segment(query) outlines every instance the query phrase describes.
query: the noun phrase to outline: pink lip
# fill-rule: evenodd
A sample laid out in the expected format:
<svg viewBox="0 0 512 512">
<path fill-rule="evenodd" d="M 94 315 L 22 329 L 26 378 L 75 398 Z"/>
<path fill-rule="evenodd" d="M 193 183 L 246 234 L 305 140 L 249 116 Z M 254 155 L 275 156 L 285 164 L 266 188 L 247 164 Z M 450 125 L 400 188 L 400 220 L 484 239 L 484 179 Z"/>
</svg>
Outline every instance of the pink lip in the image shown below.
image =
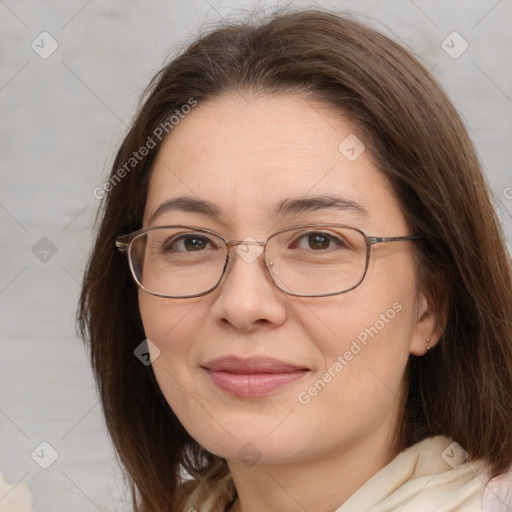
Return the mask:
<svg viewBox="0 0 512 512">
<path fill-rule="evenodd" d="M 224 357 L 210 361 L 203 366 L 216 385 L 223 390 L 233 395 L 246 397 L 259 396 L 267 394 L 301 378 L 310 370 L 307 368 L 283 362 L 276 359 L 261 357 L 254 357 L 246 359 L 235 357 Z"/>
</svg>

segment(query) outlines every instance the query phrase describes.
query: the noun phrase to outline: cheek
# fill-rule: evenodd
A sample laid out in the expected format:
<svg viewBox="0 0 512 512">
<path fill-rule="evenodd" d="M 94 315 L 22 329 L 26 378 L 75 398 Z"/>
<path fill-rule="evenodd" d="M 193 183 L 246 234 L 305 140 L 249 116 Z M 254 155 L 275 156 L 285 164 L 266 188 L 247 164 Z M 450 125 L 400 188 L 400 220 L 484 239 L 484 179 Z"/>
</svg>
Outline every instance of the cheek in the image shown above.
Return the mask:
<svg viewBox="0 0 512 512">
<path fill-rule="evenodd" d="M 198 331 L 204 320 L 197 317 L 201 307 L 196 307 L 201 299 L 178 300 L 159 298 L 148 294 L 141 290 L 139 294 L 139 306 L 146 337 L 155 345 L 156 358 L 151 354 L 153 372 L 160 388 L 167 402 L 182 424 L 188 426 L 192 423 L 191 418 L 197 415 L 197 411 L 191 409 L 191 397 L 199 396 L 196 379 L 194 379 L 194 367 L 197 357 L 197 347 Z"/>
<path fill-rule="evenodd" d="M 198 337 L 197 332 L 203 321 L 196 317 L 200 308 L 196 308 L 199 299 L 179 300 L 159 298 L 148 294 L 141 290 L 139 294 L 139 307 L 146 337 L 156 346 L 157 357 L 151 357 L 153 370 L 161 388 L 168 401 L 172 398 L 172 394 L 176 386 L 172 384 L 172 378 L 177 379 L 178 384 L 187 384 L 187 389 L 193 384 L 186 382 L 189 368 L 193 365 L 195 341 Z"/>
<path fill-rule="evenodd" d="M 384 422 L 392 422 L 393 415 L 398 413 L 400 399 L 403 395 L 404 374 L 409 356 L 409 346 L 414 306 L 410 296 L 397 293 L 383 300 L 368 302 L 365 307 L 356 300 L 347 300 L 347 305 L 325 305 L 309 314 L 310 323 L 304 327 L 310 341 L 315 345 L 318 363 L 315 377 L 300 389 L 295 399 L 298 405 L 296 418 L 302 417 L 305 424 L 309 424 L 311 433 L 321 432 L 323 437 L 334 442 L 331 437 L 343 439 L 365 435 Z M 323 327 L 313 328 L 314 321 Z M 330 426 L 324 425 L 328 417 Z M 308 314 L 301 317 L 307 321 Z"/>
<path fill-rule="evenodd" d="M 317 357 L 316 369 L 329 382 L 337 382 L 339 386 L 356 391 L 363 385 L 367 388 L 368 382 L 361 383 L 361 376 L 369 372 L 381 377 L 386 382 L 394 389 L 399 387 L 404 368 L 409 356 L 409 347 L 412 333 L 414 304 L 399 297 L 389 302 L 383 301 L 380 306 L 373 304 L 357 309 L 349 305 L 341 314 L 339 308 L 322 307 L 313 312 L 309 312 L 301 314 L 303 329 L 309 342 L 315 345 Z M 332 376 L 344 375 L 340 380 Z M 333 390 L 338 387 L 329 385 Z"/>
<path fill-rule="evenodd" d="M 300 324 L 299 328 L 316 348 L 318 370 L 330 383 L 324 387 L 331 390 L 324 395 L 334 394 L 337 400 L 347 401 L 349 397 L 340 395 L 341 389 L 361 398 L 365 396 L 371 404 L 380 392 L 399 391 L 410 352 L 410 345 L 416 318 L 417 300 L 414 265 L 410 258 L 404 258 L 403 265 L 395 268 L 394 272 L 377 272 L 370 268 L 367 277 L 359 287 L 346 294 L 323 299 L 297 309 L 295 317 Z M 401 269 L 398 276 L 396 269 Z"/>
<path fill-rule="evenodd" d="M 150 295 L 140 289 L 139 294 L 139 308 L 146 336 L 163 351 L 174 350 L 180 353 L 186 350 L 194 336 L 197 327 L 201 323 L 192 321 L 195 307 L 201 299 L 170 299 L 162 298 Z"/>
<path fill-rule="evenodd" d="M 359 358 L 363 355 L 375 355 L 381 357 L 393 357 L 398 351 L 407 353 L 415 320 L 415 294 L 397 292 L 378 297 L 365 298 L 363 293 L 358 297 L 345 297 L 341 300 L 312 305 L 297 312 L 296 317 L 300 325 L 299 330 L 306 334 L 310 341 L 315 344 L 319 353 L 323 354 L 325 363 L 330 363 L 338 357 L 346 354 L 348 360 Z"/>
</svg>

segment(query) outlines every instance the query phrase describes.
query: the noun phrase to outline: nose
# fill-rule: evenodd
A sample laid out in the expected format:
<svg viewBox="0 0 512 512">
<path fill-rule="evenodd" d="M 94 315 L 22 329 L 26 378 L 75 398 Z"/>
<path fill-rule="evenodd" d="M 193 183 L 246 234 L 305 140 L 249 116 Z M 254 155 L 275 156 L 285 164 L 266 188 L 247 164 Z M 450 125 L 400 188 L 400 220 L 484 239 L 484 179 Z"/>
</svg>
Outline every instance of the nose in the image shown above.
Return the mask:
<svg viewBox="0 0 512 512">
<path fill-rule="evenodd" d="M 211 312 L 216 322 L 244 332 L 249 332 L 264 326 L 280 326 L 286 321 L 285 294 L 275 286 L 265 267 L 263 252 L 263 244 L 253 239 L 246 239 L 242 242 L 234 241 L 229 243 L 230 251 L 230 258 L 226 272 L 218 288 L 214 291 L 215 297 Z"/>
</svg>

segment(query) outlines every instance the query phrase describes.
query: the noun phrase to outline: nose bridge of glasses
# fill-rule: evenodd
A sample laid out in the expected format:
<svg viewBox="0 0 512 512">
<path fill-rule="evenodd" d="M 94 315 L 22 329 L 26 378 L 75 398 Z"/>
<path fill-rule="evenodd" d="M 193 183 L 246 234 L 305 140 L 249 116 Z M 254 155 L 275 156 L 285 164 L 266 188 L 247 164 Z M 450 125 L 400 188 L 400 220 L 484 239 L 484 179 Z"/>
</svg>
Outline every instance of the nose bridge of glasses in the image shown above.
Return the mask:
<svg viewBox="0 0 512 512">
<path fill-rule="evenodd" d="M 259 257 L 264 251 L 266 243 L 258 241 L 252 237 L 247 237 L 243 240 L 231 240 L 226 242 L 227 252 L 227 259 L 232 260 L 234 259 L 231 254 L 231 249 L 235 248 L 239 257 L 247 263 L 252 263 L 259 258 Z"/>
<path fill-rule="evenodd" d="M 232 247 L 244 246 L 242 245 L 251 246 L 258 246 L 263 247 L 265 246 L 265 242 L 258 241 L 251 237 L 247 237 L 246 239 L 242 240 L 231 240 L 226 242 L 226 245 L 229 251 Z"/>
</svg>

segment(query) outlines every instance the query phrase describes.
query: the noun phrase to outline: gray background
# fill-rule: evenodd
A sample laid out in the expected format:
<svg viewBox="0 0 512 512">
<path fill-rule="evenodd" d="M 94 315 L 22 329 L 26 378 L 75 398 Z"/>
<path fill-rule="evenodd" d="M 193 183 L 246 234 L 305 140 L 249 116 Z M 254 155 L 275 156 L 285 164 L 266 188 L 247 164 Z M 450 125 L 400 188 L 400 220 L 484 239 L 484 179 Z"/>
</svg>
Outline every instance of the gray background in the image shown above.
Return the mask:
<svg viewBox="0 0 512 512">
<path fill-rule="evenodd" d="M 103 182 L 144 86 L 168 57 L 205 27 L 223 17 L 246 16 L 247 10 L 272 11 L 277 2 L 236 2 L 217 0 L 168 1 L 75 0 L 71 1 L 0 0 L 0 212 L 1 226 L 0 285 L 1 340 L 0 349 L 0 471 L 9 483 L 27 483 L 37 512 L 127 511 L 122 480 L 104 425 L 86 353 L 75 332 L 74 315 L 82 271 L 91 244 L 94 215 L 99 203 L 92 191 Z M 512 194 L 512 65 L 511 0 L 434 1 L 418 0 L 338 1 L 324 2 L 293 2 L 293 5 L 313 5 L 350 10 L 372 18 L 374 26 L 408 46 L 433 70 L 462 114 L 478 148 L 506 232 L 511 232 Z M 39 468 L 30 455 L 45 440 L 58 452 L 58 457 L 48 469 Z M 441 43 L 455 30 L 470 46 L 456 59 L 443 50 Z M 46 31 L 58 42 L 58 49 L 45 60 L 31 48 L 32 40 L 41 47 L 42 31 Z M 457 54 L 465 43 L 457 36 L 447 40 Z M 49 449 L 36 451 L 48 461 Z M 49 39 L 44 39 L 44 50 L 49 50 Z"/>
</svg>

